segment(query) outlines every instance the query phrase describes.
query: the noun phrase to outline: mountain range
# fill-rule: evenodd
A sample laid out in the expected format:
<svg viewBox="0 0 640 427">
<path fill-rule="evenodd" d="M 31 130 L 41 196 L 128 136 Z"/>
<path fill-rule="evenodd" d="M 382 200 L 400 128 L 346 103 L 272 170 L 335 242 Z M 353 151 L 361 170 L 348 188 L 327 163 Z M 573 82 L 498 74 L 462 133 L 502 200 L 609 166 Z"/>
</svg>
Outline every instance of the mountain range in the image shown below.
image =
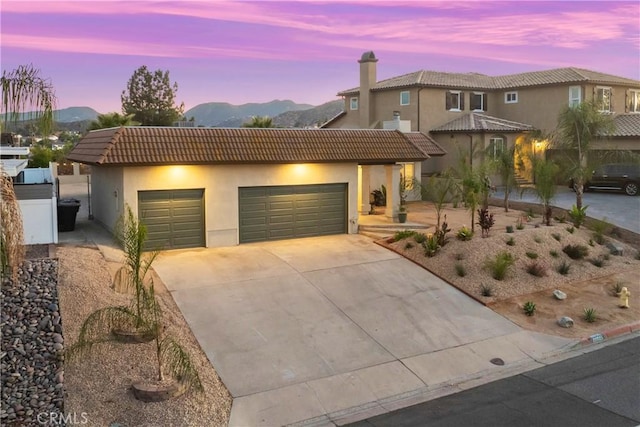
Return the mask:
<svg viewBox="0 0 640 427">
<path fill-rule="evenodd" d="M 275 127 L 309 127 L 322 124 L 341 112 L 344 104 L 342 100 L 331 101 L 318 106 L 307 104 L 298 104 L 290 100 L 274 100 L 266 103 L 250 103 L 239 105 L 217 102 L 213 102 L 200 104 L 186 111 L 184 115 L 188 119 L 193 118 L 197 126 L 216 127 L 240 127 L 244 123 L 249 122 L 255 116 L 266 116 L 271 118 Z M 60 130 L 76 130 L 86 128 L 91 121 L 96 119 L 100 113 L 89 107 L 71 107 L 54 111 L 54 118 Z M 22 117 L 27 121 L 30 116 L 26 112 Z"/>
</svg>

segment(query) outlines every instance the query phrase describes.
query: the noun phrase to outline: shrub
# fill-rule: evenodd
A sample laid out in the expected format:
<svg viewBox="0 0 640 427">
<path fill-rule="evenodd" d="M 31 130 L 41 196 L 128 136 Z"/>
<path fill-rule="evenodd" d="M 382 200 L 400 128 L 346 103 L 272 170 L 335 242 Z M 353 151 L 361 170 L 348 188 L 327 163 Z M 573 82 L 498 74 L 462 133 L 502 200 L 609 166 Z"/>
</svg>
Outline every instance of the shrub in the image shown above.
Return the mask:
<svg viewBox="0 0 640 427">
<path fill-rule="evenodd" d="M 605 243 L 605 239 L 604 235 L 611 229 L 611 224 L 606 221 L 606 217 L 602 220 L 596 220 L 591 224 L 591 228 L 593 231 L 593 237 L 596 242 L 601 245 Z"/>
<path fill-rule="evenodd" d="M 442 247 L 448 242 L 449 238 L 447 235 L 451 230 L 448 226 L 447 222 L 446 221 L 446 216 L 445 214 L 444 219 L 439 229 L 437 226 L 434 234 L 435 234 L 439 246 Z"/>
<path fill-rule="evenodd" d="M 564 261 L 556 267 L 556 270 L 559 274 L 564 275 L 568 275 L 570 270 L 571 265 L 568 262 Z"/>
<path fill-rule="evenodd" d="M 520 230 L 524 229 L 524 225 L 523 222 L 522 217 L 519 217 L 516 222 L 516 227 L 519 231 Z"/>
<path fill-rule="evenodd" d="M 464 226 L 460 228 L 460 229 L 457 233 L 456 237 L 460 240 L 462 241 L 466 241 L 470 240 L 473 236 L 473 231 L 465 226 Z"/>
<path fill-rule="evenodd" d="M 489 297 L 493 296 L 493 287 L 489 284 L 481 284 L 480 288 L 480 292 L 482 296 Z"/>
<path fill-rule="evenodd" d="M 594 247 L 595 245 L 594 241 L 592 240 L 594 239 L 589 239 L 588 244 L 590 245 L 588 246 Z"/>
<path fill-rule="evenodd" d="M 515 244 L 515 239 L 512 237 L 510 237 L 506 242 L 507 245 L 510 246 L 514 246 Z"/>
<path fill-rule="evenodd" d="M 526 271 L 530 274 L 536 277 L 542 277 L 546 276 L 547 272 L 547 271 L 546 267 L 542 264 L 538 262 L 534 261 L 535 262 L 529 263 L 526 267 Z"/>
<path fill-rule="evenodd" d="M 601 257 L 596 257 L 598 258 L 593 258 L 589 260 L 591 264 L 599 268 L 603 267 L 604 265 L 604 259 Z"/>
<path fill-rule="evenodd" d="M 549 255 L 550 253 L 550 256 L 554 258 L 558 258 L 559 257 L 559 253 L 555 250 L 550 250 Z"/>
<path fill-rule="evenodd" d="M 415 231 L 409 230 L 402 230 L 396 232 L 393 237 L 393 240 L 397 242 L 398 241 L 414 236 L 417 234 Z"/>
<path fill-rule="evenodd" d="M 597 319 L 596 311 L 594 308 L 590 307 L 591 308 L 585 308 L 584 311 L 584 320 L 588 322 L 588 323 L 592 323 L 596 321 Z"/>
<path fill-rule="evenodd" d="M 575 230 L 576 229 L 572 226 L 568 227 L 567 226 L 566 231 L 569 232 L 571 234 L 573 234 Z"/>
<path fill-rule="evenodd" d="M 424 249 L 425 256 L 430 257 L 434 257 L 437 252 L 440 248 L 439 244 L 438 243 L 437 237 L 431 234 L 429 234 L 426 238 L 426 239 L 422 244 L 422 245 Z"/>
<path fill-rule="evenodd" d="M 454 255 L 454 259 L 458 261 L 465 259 L 465 257 L 464 253 L 457 253 Z"/>
<path fill-rule="evenodd" d="M 481 233 L 482 237 L 487 237 L 491 228 L 492 228 L 495 222 L 493 214 L 489 214 L 488 209 L 478 209 L 478 220 L 477 224 L 481 227 Z"/>
<path fill-rule="evenodd" d="M 634 258 L 637 260 L 640 260 L 640 250 L 638 251 L 637 251 Z"/>
<path fill-rule="evenodd" d="M 589 206 L 583 206 L 582 208 L 578 208 L 574 204 L 571 209 L 567 212 L 575 228 L 579 228 L 584 222 L 586 218 L 586 211 Z"/>
<path fill-rule="evenodd" d="M 536 308 L 536 304 L 531 301 L 527 301 L 523 306 L 523 309 L 526 315 L 528 316 L 532 316 L 535 314 Z"/>
<path fill-rule="evenodd" d="M 493 278 L 497 280 L 502 280 L 505 278 L 508 268 L 515 263 L 515 258 L 509 253 L 505 251 L 498 253 L 492 260 L 491 258 L 486 261 L 486 266 L 490 271 Z"/>
<path fill-rule="evenodd" d="M 417 233 L 413 236 L 416 243 L 421 244 L 425 241 L 426 241 L 427 237 L 424 233 Z"/>
<path fill-rule="evenodd" d="M 606 253 L 602 255 L 601 256 L 604 261 L 606 261 L 610 260 L 610 256 L 612 256 L 608 253 Z"/>
<path fill-rule="evenodd" d="M 509 233 L 513 233 L 514 231 L 513 226 L 511 225 L 507 225 L 506 228 L 506 232 Z"/>
<path fill-rule="evenodd" d="M 414 247 L 413 243 L 409 242 L 406 242 L 405 247 L 405 249 L 410 249 Z"/>
<path fill-rule="evenodd" d="M 526 256 L 531 259 L 536 259 L 538 258 L 538 254 L 535 252 L 528 251 L 527 253 L 526 251 Z"/>
<path fill-rule="evenodd" d="M 566 214 L 563 213 L 559 215 L 554 217 L 555 220 L 560 223 L 565 223 L 566 221 Z"/>
<path fill-rule="evenodd" d="M 611 292 L 613 296 L 618 296 L 618 295 L 621 291 L 624 285 L 623 282 L 617 281 L 613 286 L 612 284 Z"/>
<path fill-rule="evenodd" d="M 558 233 L 553 233 L 551 234 L 553 238 L 557 241 L 560 241 L 561 239 L 561 235 Z"/>
<path fill-rule="evenodd" d="M 563 252 L 569 256 L 572 259 L 576 260 L 585 258 L 588 254 L 589 250 L 586 246 L 577 244 L 570 244 L 563 247 Z"/>
<path fill-rule="evenodd" d="M 465 277 L 467 273 L 466 270 L 466 268 L 460 263 L 456 263 L 455 265 L 455 269 L 458 276 L 461 277 Z"/>
<path fill-rule="evenodd" d="M 542 243 L 542 238 L 538 236 L 534 236 L 534 241 L 537 243 Z"/>
</svg>

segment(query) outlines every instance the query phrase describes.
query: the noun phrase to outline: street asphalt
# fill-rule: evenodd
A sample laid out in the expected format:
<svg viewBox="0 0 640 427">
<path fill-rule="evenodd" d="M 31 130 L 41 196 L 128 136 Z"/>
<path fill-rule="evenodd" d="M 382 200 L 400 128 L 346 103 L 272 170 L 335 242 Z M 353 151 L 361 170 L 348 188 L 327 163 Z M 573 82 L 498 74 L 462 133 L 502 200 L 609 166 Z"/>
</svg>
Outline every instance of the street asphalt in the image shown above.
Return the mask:
<svg viewBox="0 0 640 427">
<path fill-rule="evenodd" d="M 515 426 L 528 426 L 599 427 L 636 426 L 640 424 L 640 335 L 634 338 L 625 340 L 576 357 L 512 377 L 500 380 L 468 390 L 348 425 L 353 427 L 466 426 L 482 427 Z"/>
</svg>

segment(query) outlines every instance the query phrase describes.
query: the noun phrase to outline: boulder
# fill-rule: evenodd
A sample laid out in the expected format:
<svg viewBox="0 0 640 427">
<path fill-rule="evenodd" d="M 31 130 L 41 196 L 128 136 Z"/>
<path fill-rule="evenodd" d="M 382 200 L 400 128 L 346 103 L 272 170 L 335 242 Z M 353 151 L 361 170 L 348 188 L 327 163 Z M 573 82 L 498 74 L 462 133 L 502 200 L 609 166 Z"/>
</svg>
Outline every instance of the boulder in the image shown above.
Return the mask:
<svg viewBox="0 0 640 427">
<path fill-rule="evenodd" d="M 565 328 L 569 328 L 573 327 L 574 323 L 573 319 L 567 316 L 563 316 L 557 321 L 558 325 Z"/>
<path fill-rule="evenodd" d="M 567 298 L 567 294 L 559 290 L 555 290 L 553 291 L 553 295 L 556 299 L 561 300 L 563 300 Z"/>
</svg>

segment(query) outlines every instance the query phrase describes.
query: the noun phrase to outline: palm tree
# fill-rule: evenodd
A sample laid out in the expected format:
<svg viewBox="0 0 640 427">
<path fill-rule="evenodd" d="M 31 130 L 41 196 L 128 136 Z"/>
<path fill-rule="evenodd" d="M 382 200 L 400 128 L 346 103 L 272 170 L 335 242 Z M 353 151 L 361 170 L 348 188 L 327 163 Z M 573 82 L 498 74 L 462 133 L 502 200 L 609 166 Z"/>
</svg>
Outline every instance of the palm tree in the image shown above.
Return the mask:
<svg viewBox="0 0 640 427">
<path fill-rule="evenodd" d="M 123 115 L 115 112 L 98 115 L 97 119 L 91 122 L 88 128 L 89 131 L 94 130 L 116 127 L 125 126 L 135 126 L 141 124 L 133 120 L 135 114 Z"/>
<path fill-rule="evenodd" d="M 0 85 L 2 89 L 2 100 L 1 111 L 3 118 L 0 122 L 0 130 L 3 123 L 10 121 L 15 122 L 21 119 L 22 113 L 29 111 L 30 118 L 38 120 L 43 135 L 49 135 L 53 126 L 53 113 L 56 103 L 56 99 L 53 87 L 48 79 L 41 78 L 39 70 L 30 65 L 21 65 L 15 70 L 8 72 L 4 71 L 0 80 Z M 22 218 L 11 179 L 3 170 L 0 179 L 1 198 L 0 233 L 1 261 L 1 276 L 9 274 L 15 279 L 19 267 L 24 259 L 24 243 Z"/>
<path fill-rule="evenodd" d="M 534 188 L 537 196 L 543 206 L 543 213 L 545 224 L 550 227 L 552 213 L 551 206 L 551 202 L 555 196 L 557 191 L 556 181 L 556 177 L 560 169 L 555 163 L 542 159 L 536 159 L 534 162 Z"/>
<path fill-rule="evenodd" d="M 504 186 L 504 199 L 503 204 L 505 212 L 509 212 L 509 198 L 511 191 L 517 187 L 517 182 L 515 177 L 516 167 L 515 155 L 516 153 L 516 147 L 515 145 L 510 148 L 499 152 L 491 163 L 491 168 L 498 173 Z"/>
<path fill-rule="evenodd" d="M 0 80 L 2 91 L 2 113 L 4 122 L 13 122 L 24 120 L 23 113 L 27 114 L 27 118 L 37 120 L 40 126 L 40 130 L 43 135 L 49 135 L 53 127 L 53 114 L 56 104 L 55 92 L 50 80 L 40 76 L 40 70 L 31 65 L 21 65 L 9 72 L 4 71 Z"/>
<path fill-rule="evenodd" d="M 582 202 L 585 183 L 588 179 L 590 174 L 587 165 L 588 153 L 594 140 L 611 133 L 614 127 L 611 116 L 603 114 L 599 111 L 598 103 L 592 102 L 584 102 L 573 107 L 568 106 L 560 113 L 554 143 L 560 148 L 567 150 L 569 154 L 569 176 L 572 180 L 576 194 L 576 206 L 578 210 L 582 209 Z"/>
<path fill-rule="evenodd" d="M 254 128 L 274 128 L 275 126 L 271 118 L 267 116 L 261 117 L 263 116 L 253 116 L 251 122 L 245 123 L 241 127 Z"/>
</svg>

